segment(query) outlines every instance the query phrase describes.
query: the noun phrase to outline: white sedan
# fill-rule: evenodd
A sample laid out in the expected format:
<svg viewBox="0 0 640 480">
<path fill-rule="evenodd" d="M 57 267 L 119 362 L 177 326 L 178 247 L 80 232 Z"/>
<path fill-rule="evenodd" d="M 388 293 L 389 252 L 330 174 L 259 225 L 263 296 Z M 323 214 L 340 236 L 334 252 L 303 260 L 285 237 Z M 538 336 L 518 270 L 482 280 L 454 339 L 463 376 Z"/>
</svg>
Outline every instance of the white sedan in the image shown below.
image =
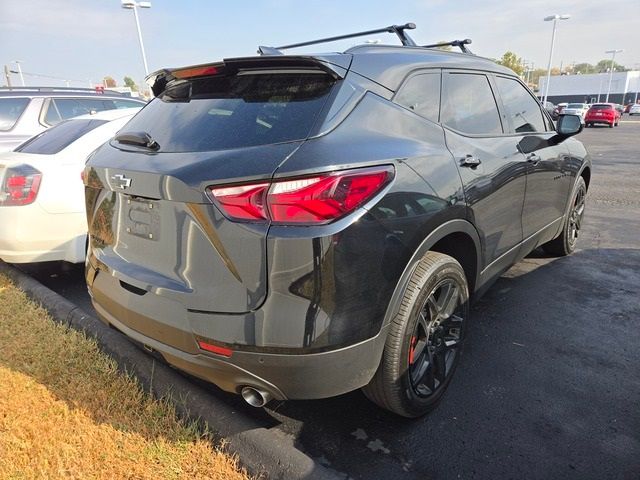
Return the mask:
<svg viewBox="0 0 640 480">
<path fill-rule="evenodd" d="M 102 112 L 92 115 L 84 115 L 61 123 L 33 137 L 12 151 L 0 153 L 0 259 L 9 263 L 19 263 L 62 260 L 74 263 L 83 262 L 85 257 L 87 228 L 84 204 L 84 187 L 81 176 L 88 155 L 115 135 L 140 108 L 129 108 Z"/>
<path fill-rule="evenodd" d="M 629 114 L 632 115 L 640 114 L 640 104 L 635 104 L 630 107 Z"/>
<path fill-rule="evenodd" d="M 577 115 L 581 117 L 582 123 L 584 123 L 584 118 L 586 114 L 590 107 L 590 105 L 585 103 L 570 103 L 565 107 L 563 108 L 561 114 L 568 114 Z"/>
</svg>

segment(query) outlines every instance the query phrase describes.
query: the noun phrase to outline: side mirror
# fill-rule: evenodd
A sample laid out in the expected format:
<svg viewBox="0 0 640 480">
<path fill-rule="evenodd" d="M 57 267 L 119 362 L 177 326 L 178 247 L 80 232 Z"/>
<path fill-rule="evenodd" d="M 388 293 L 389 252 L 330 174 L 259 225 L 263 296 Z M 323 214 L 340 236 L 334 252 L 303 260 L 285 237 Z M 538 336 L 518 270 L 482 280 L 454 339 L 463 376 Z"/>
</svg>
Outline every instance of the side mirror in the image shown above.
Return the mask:
<svg viewBox="0 0 640 480">
<path fill-rule="evenodd" d="M 566 114 L 560 116 L 557 122 L 557 129 L 558 135 L 564 139 L 577 134 L 581 132 L 584 126 L 582 122 L 581 117 L 577 115 Z"/>
</svg>

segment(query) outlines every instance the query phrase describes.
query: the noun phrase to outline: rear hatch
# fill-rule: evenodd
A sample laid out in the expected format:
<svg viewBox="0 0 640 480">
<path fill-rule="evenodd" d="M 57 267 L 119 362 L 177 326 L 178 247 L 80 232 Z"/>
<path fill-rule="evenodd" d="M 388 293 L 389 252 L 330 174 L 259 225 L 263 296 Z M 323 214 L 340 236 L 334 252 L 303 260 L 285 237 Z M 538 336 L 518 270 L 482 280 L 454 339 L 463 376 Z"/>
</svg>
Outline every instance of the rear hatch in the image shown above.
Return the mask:
<svg viewBox="0 0 640 480">
<path fill-rule="evenodd" d="M 266 239 L 269 223 L 244 223 L 228 220 L 207 196 L 207 187 L 270 179 L 280 164 L 300 146 L 321 119 L 327 107 L 341 68 L 318 60 L 283 57 L 273 60 L 253 59 L 164 71 L 156 74 L 154 90 L 157 96 L 108 144 L 99 149 L 89 160 L 85 174 L 87 211 L 92 250 L 89 260 L 100 270 L 107 268 L 130 291 L 143 293 L 147 291 L 178 301 L 190 310 L 225 313 L 242 313 L 257 309 L 266 297 Z"/>
</svg>

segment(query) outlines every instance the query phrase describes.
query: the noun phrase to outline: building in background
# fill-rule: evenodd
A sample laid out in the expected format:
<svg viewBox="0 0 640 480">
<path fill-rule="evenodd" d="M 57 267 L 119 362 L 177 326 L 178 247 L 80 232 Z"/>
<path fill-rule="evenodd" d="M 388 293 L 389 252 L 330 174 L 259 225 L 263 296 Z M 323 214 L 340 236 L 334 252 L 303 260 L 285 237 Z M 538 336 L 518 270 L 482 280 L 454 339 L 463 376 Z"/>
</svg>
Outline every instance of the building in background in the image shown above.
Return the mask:
<svg viewBox="0 0 640 480">
<path fill-rule="evenodd" d="M 605 102 L 609 85 L 609 72 L 604 73 L 551 76 L 550 87 L 547 100 L 556 104 L 562 102 L 588 103 Z M 621 104 L 634 103 L 640 98 L 640 71 L 613 72 L 608 102 Z M 544 94 L 546 85 L 546 78 L 541 76 L 538 94 L 541 98 Z"/>
</svg>

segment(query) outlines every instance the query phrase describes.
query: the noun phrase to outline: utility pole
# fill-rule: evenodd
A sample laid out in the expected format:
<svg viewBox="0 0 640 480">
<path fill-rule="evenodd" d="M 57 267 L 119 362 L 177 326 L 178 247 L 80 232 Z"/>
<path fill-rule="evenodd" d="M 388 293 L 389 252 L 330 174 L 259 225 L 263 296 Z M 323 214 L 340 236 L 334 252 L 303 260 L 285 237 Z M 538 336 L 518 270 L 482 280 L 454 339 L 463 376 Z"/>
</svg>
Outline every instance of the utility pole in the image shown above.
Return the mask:
<svg viewBox="0 0 640 480">
<path fill-rule="evenodd" d="M 25 85 L 24 77 L 23 75 L 21 67 L 21 61 L 19 60 L 14 60 L 14 62 L 17 66 L 18 73 L 21 80 L 21 83 L 24 88 Z"/>
<path fill-rule="evenodd" d="M 10 89 L 12 87 L 11 82 L 9 67 L 6 65 L 4 65 L 4 71 L 7 85 Z"/>
</svg>

